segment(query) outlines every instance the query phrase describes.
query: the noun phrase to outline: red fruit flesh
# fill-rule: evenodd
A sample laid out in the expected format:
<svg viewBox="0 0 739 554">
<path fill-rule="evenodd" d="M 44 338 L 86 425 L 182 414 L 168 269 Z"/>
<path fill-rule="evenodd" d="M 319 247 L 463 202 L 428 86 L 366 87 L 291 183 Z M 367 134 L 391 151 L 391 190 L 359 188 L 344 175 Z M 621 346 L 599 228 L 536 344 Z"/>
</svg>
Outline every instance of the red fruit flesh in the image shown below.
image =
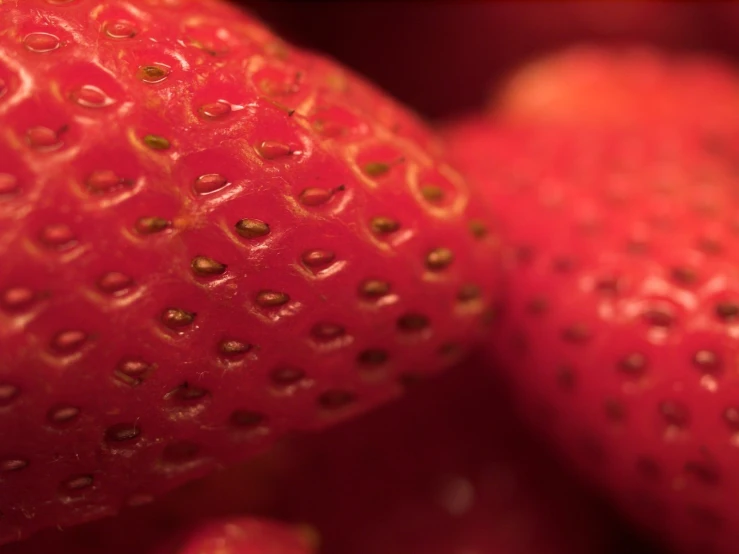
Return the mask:
<svg viewBox="0 0 739 554">
<path fill-rule="evenodd" d="M 736 178 L 737 143 L 734 136 L 707 136 L 697 132 L 651 129 L 623 131 L 522 128 L 498 128 L 487 122 L 469 121 L 449 129 L 447 137 L 459 163 L 486 194 L 489 205 L 497 209 L 506 251 L 506 297 L 492 347 L 519 392 L 526 417 L 585 473 L 607 490 L 624 511 L 671 543 L 676 552 L 733 554 L 739 541 L 739 477 L 733 469 L 739 462 L 737 446 L 739 378 L 734 368 L 738 353 L 739 291 Z"/>
<path fill-rule="evenodd" d="M 491 107 L 496 118 L 511 122 L 603 124 L 611 126 L 652 125 L 662 122 L 673 124 L 687 124 L 711 129 L 736 125 L 739 121 L 739 79 L 728 63 L 702 55 L 678 56 L 658 51 L 647 46 L 616 49 L 584 45 L 546 56 L 515 71 L 496 95 Z"/>
<path fill-rule="evenodd" d="M 404 554 L 409 553 L 442 554 L 472 552 L 491 554 L 585 554 L 604 551 L 606 535 L 597 514 L 583 492 L 572 482 L 538 445 L 529 438 L 511 415 L 506 389 L 488 377 L 483 366 L 470 365 L 428 382 L 415 384 L 406 397 L 360 419 L 294 443 L 281 454 L 294 466 L 286 481 L 278 480 L 276 490 L 284 506 L 276 512 L 282 518 L 312 524 L 321 534 L 323 554 Z"/>
<path fill-rule="evenodd" d="M 50 525 L 69 525 L 116 512 L 122 506 L 155 496 L 197 476 L 261 450 L 289 430 L 320 428 L 398 395 L 400 378 L 409 373 L 433 373 L 452 364 L 481 334 L 495 279 L 496 242 L 480 222 L 484 216 L 465 183 L 445 162 L 437 140 L 415 117 L 341 66 L 288 46 L 248 15 L 219 2 L 47 2 L 33 0 L 0 4 L 0 304 L 0 543 Z"/>
</svg>

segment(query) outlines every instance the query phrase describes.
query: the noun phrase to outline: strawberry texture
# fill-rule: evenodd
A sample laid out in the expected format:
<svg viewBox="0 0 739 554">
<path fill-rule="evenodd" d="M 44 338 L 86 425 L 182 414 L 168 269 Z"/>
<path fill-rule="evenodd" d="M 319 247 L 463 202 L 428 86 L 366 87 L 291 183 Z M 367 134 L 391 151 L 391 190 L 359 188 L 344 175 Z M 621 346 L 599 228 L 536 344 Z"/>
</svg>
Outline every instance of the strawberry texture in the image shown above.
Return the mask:
<svg viewBox="0 0 739 554">
<path fill-rule="evenodd" d="M 407 395 L 383 407 L 315 435 L 294 436 L 263 455 L 188 484 L 146 506 L 127 509 L 117 517 L 96 521 L 65 530 L 48 529 L 24 541 L 0 547 L 0 554 L 67 554 L 125 553 L 160 554 L 154 549 L 207 520 L 230 520 L 246 513 L 285 521 L 310 531 L 324 554 L 404 554 L 410 552 L 437 554 L 476 552 L 488 554 L 590 554 L 603 551 L 614 539 L 599 507 L 513 418 L 507 391 L 481 364 L 469 364 L 412 386 Z"/>
<path fill-rule="evenodd" d="M 480 188 L 496 212 L 504 245 L 505 297 L 489 349 L 517 393 L 522 414 L 581 472 L 604 489 L 623 511 L 671 545 L 675 552 L 725 554 L 735 552 L 739 537 L 739 475 L 732 469 L 739 464 L 739 379 L 734 367 L 739 351 L 739 291 L 736 177 L 737 136 L 663 127 L 616 129 L 523 125 L 508 127 L 473 118 L 448 127 L 446 136 L 459 164 Z"/>
<path fill-rule="evenodd" d="M 32 0 L 0 3 L 0 316 L 0 544 L 50 525 L 67 526 L 117 512 L 122 506 L 142 504 L 190 479 L 260 452 L 288 431 L 319 429 L 397 396 L 409 375 L 433 373 L 455 364 L 484 333 L 497 276 L 497 241 L 465 181 L 447 164 L 440 142 L 417 117 L 346 68 L 285 43 L 251 16 L 223 2 L 136 0 L 124 3 L 83 0 Z"/>
<path fill-rule="evenodd" d="M 519 123 L 607 125 L 611 126 L 652 125 L 665 121 L 671 124 L 686 124 L 712 129 L 737 125 L 739 121 L 739 78 L 732 65 L 717 58 L 699 54 L 671 54 L 645 45 L 615 48 L 584 44 L 544 56 L 519 68 L 500 86 L 491 103 L 491 111 L 499 120 Z"/>
</svg>

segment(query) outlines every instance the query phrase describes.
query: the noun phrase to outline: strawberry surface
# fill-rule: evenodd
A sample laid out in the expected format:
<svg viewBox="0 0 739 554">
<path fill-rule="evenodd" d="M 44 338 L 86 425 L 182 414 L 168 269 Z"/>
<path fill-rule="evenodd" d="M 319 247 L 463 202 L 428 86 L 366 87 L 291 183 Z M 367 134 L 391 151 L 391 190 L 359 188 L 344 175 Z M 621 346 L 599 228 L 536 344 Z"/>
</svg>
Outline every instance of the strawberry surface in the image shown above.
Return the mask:
<svg viewBox="0 0 739 554">
<path fill-rule="evenodd" d="M 72 524 L 117 512 L 122 505 L 139 505 L 191 478 L 261 450 L 290 429 L 318 429 L 397 395 L 407 375 L 436 372 L 457 361 L 482 332 L 496 277 L 496 240 L 484 223 L 485 215 L 460 176 L 446 164 L 439 142 L 416 117 L 357 76 L 331 61 L 288 46 L 252 17 L 221 2 L 137 0 L 124 3 L 87 0 L 32 0 L 0 3 L 0 332 L 0 542 L 16 539 L 44 526 Z"/>
<path fill-rule="evenodd" d="M 506 295 L 490 348 L 519 393 L 525 416 L 586 474 L 603 487 L 626 513 L 657 533 L 680 553 L 735 553 L 739 535 L 739 477 L 733 469 L 739 462 L 739 421 L 737 361 L 739 321 L 739 237 L 736 216 L 736 134 L 708 135 L 685 128 L 585 129 L 546 127 L 497 127 L 489 122 L 470 120 L 448 128 L 447 137 L 462 167 L 484 190 L 490 206 L 505 206 L 496 210 L 505 246 Z"/>
<path fill-rule="evenodd" d="M 699 54 L 678 55 L 660 51 L 648 46 L 637 46 L 614 48 L 584 44 L 545 56 L 518 69 L 502 85 L 492 101 L 492 110 L 499 119 L 520 122 L 602 124 L 613 126 L 654 125 L 661 121 L 711 128 L 730 126 L 739 124 L 739 79 L 733 67 L 721 59 Z"/>
<path fill-rule="evenodd" d="M 433 554 L 472 553 L 497 554 L 590 554 L 604 551 L 612 538 L 603 522 L 601 511 L 512 416 L 507 392 L 483 366 L 469 365 L 426 382 L 415 383 L 405 396 L 392 404 L 314 436 L 292 437 L 262 456 L 189 484 L 146 506 L 126 510 L 118 516 L 64 530 L 48 529 L 25 541 L 0 547 L 0 554 L 45 554 L 154 553 L 155 548 L 210 519 L 229 519 L 248 512 L 310 526 L 320 545 L 320 553 L 392 554 L 414 552 Z"/>
</svg>

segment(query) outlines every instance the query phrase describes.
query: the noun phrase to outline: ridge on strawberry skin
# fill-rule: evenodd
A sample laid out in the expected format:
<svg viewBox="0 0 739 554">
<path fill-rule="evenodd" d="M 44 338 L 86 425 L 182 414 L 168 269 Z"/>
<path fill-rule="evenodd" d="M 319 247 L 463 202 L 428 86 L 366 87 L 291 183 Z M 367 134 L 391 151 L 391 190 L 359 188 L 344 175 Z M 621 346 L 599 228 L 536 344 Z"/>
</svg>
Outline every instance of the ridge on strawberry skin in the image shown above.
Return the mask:
<svg viewBox="0 0 739 554">
<path fill-rule="evenodd" d="M 448 127 L 446 135 L 457 161 L 497 213 L 505 254 L 505 297 L 489 349 L 517 393 L 522 414 L 581 472 L 599 485 L 622 510 L 678 552 L 689 554 L 733 554 L 739 541 L 739 480 L 733 468 L 739 463 L 737 444 L 737 325 L 739 314 L 739 239 L 736 216 L 736 161 L 739 150 L 737 133 L 708 134 L 690 127 L 620 129 L 523 125 L 508 127 L 475 118 Z"/>
<path fill-rule="evenodd" d="M 287 45 L 252 17 L 223 2 L 134 0 L 124 3 L 93 0 L 32 0 L 0 3 L 0 312 L 0 544 L 48 526 L 67 526 L 118 512 L 122 506 L 143 504 L 186 481 L 259 452 L 291 430 L 322 428 L 397 396 L 410 373 L 434 373 L 455 364 L 482 335 L 495 291 L 497 244 L 484 212 L 463 179 L 448 165 L 438 140 L 415 116 L 357 76 L 333 62 Z"/>
</svg>

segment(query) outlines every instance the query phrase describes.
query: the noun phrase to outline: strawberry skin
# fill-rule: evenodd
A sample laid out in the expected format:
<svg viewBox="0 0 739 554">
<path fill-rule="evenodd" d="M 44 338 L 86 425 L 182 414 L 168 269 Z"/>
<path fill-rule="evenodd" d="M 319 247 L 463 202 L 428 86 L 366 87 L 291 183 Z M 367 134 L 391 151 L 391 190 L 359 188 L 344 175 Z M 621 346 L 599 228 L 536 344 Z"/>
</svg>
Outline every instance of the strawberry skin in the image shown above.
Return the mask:
<svg viewBox="0 0 739 554">
<path fill-rule="evenodd" d="M 496 211 L 505 247 L 506 296 L 491 347 L 522 399 L 522 409 L 531 423 L 612 497 L 626 513 L 670 542 L 677 552 L 730 554 L 739 542 L 739 477 L 734 470 L 738 463 L 739 377 L 734 367 L 739 351 L 739 284 L 735 162 L 738 145 L 733 137 L 720 138 L 686 130 L 578 130 L 552 127 L 506 128 L 471 119 L 447 130 L 447 138 L 467 176 L 484 190 L 490 206 L 506 206 Z"/>
<path fill-rule="evenodd" d="M 647 46 L 608 48 L 584 44 L 545 56 L 518 69 L 502 84 L 491 105 L 494 115 L 502 120 L 520 122 L 606 124 L 610 126 L 653 125 L 660 121 L 712 128 L 739 124 L 739 79 L 730 65 L 718 59 L 696 54 L 691 56 L 669 54 Z"/>
<path fill-rule="evenodd" d="M 446 163 L 438 141 L 416 117 L 355 75 L 332 62 L 288 46 L 250 16 L 224 3 L 189 0 L 112 2 L 33 0 L 0 4 L 0 322 L 0 543 L 50 525 L 68 525 L 114 513 L 124 505 L 137 505 L 192 478 L 261 450 L 289 430 L 319 428 L 396 396 L 408 374 L 436 372 L 454 363 L 482 333 L 496 278 L 496 242 L 483 223 L 485 215 L 464 182 Z"/>
<path fill-rule="evenodd" d="M 426 382 L 415 383 L 408 394 L 391 404 L 319 434 L 293 437 L 261 456 L 186 485 L 146 506 L 127 509 L 117 516 L 64 530 L 50 529 L 0 549 L 1 554 L 92 554 L 159 553 L 158 545 L 180 540 L 183 530 L 202 526 L 204 521 L 230 519 L 245 512 L 295 522 L 320 539 L 321 553 L 389 554 L 479 552 L 487 554 L 589 554 L 602 551 L 613 538 L 601 519 L 601 511 L 512 417 L 507 391 L 481 363 L 471 363 Z"/>
</svg>

